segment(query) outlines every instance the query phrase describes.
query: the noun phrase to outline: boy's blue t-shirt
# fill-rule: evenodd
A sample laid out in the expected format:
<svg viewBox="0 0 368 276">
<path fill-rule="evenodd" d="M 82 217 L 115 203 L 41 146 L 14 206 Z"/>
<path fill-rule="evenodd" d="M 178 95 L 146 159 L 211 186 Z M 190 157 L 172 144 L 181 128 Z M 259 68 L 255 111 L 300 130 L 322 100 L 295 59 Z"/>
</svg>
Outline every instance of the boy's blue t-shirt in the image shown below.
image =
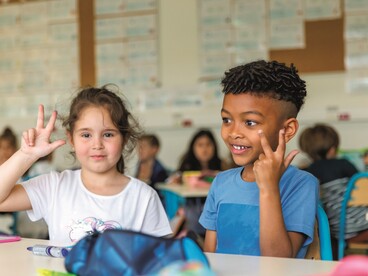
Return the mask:
<svg viewBox="0 0 368 276">
<path fill-rule="evenodd" d="M 222 172 L 217 175 L 212 184 L 201 216 L 199 221 L 206 229 L 216 231 L 217 233 L 217 253 L 222 253 L 252 255 L 260 256 L 259 235 L 259 190 L 256 182 L 246 182 L 242 180 L 241 175 L 243 167 L 239 167 Z M 293 166 L 289 166 L 281 178 L 279 185 L 282 209 L 285 224 L 287 231 L 298 232 L 305 234 L 308 237 L 297 254 L 297 258 L 304 258 L 308 245 L 313 241 L 314 226 L 316 219 L 316 214 L 318 199 L 318 180 L 312 175 Z"/>
</svg>

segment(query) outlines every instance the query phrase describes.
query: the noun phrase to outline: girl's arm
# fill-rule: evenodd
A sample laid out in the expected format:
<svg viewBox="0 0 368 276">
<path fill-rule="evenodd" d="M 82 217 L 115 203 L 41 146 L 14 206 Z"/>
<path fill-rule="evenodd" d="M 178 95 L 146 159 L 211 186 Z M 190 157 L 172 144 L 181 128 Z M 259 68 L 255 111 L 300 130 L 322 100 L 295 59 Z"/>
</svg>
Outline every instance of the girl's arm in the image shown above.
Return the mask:
<svg viewBox="0 0 368 276">
<path fill-rule="evenodd" d="M 282 211 L 279 187 L 279 182 L 282 175 L 293 159 L 298 152 L 293 150 L 284 160 L 286 146 L 285 137 L 285 130 L 280 130 L 279 137 L 279 144 L 275 152 L 272 150 L 263 132 L 259 132 L 264 153 L 260 154 L 259 158 L 254 164 L 253 170 L 255 174 L 257 184 L 260 191 L 260 245 L 261 255 L 265 256 L 288 257 L 295 257 L 302 245 L 306 237 L 303 234 L 294 232 L 287 232 L 284 222 Z"/>
<path fill-rule="evenodd" d="M 21 144 L 21 148 L 4 163 L 0 167 L 0 211 L 14 211 L 30 209 L 31 207 L 30 202 L 24 188 L 15 184 L 22 176 L 39 158 L 47 155 L 57 148 L 65 144 L 65 140 L 58 140 L 50 143 L 50 138 L 54 128 L 57 114 L 54 110 L 45 128 L 44 126 L 44 109 L 41 104 L 39 108 L 36 128 L 29 129 L 23 132 Z"/>
<path fill-rule="evenodd" d="M 212 230 L 206 230 L 205 238 L 204 243 L 204 252 L 214 252 L 216 251 L 217 243 L 217 232 Z"/>
</svg>

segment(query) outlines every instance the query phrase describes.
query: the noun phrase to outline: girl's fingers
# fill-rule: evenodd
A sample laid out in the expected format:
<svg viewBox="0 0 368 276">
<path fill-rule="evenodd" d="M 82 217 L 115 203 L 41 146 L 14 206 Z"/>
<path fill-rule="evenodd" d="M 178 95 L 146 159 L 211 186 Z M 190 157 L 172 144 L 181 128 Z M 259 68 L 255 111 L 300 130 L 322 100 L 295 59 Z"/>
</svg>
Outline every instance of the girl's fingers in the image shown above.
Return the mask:
<svg viewBox="0 0 368 276">
<path fill-rule="evenodd" d="M 44 106 L 41 104 L 40 103 L 38 110 L 38 114 L 36 128 L 39 129 L 43 128 L 44 124 Z"/>
<path fill-rule="evenodd" d="M 268 142 L 268 141 L 263 132 L 263 130 L 259 130 L 258 133 L 260 137 L 261 145 L 266 156 L 268 155 L 268 156 L 273 153 L 273 151 Z"/>
<path fill-rule="evenodd" d="M 48 122 L 46 126 L 46 129 L 50 131 L 51 133 L 54 129 L 55 124 L 57 117 L 57 112 L 55 111 L 53 111 Z"/>
<path fill-rule="evenodd" d="M 26 144 L 29 146 L 34 146 L 34 143 L 36 134 L 36 130 L 33 128 L 23 132 L 23 135 L 22 135 L 24 139 Z"/>
</svg>

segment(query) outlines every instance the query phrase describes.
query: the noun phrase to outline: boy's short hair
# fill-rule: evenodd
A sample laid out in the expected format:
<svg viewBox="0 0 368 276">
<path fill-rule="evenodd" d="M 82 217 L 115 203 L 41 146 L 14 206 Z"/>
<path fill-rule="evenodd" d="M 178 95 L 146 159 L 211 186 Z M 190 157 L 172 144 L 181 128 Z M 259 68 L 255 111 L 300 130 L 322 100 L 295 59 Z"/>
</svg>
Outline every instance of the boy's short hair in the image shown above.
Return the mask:
<svg viewBox="0 0 368 276">
<path fill-rule="evenodd" d="M 160 146 L 160 142 L 156 135 L 152 134 L 142 134 L 144 135 L 140 136 L 139 140 L 142 141 L 147 141 L 150 145 L 150 146 L 159 148 Z"/>
<path fill-rule="evenodd" d="M 267 96 L 278 100 L 290 102 L 296 107 L 296 114 L 293 114 L 295 117 L 304 103 L 304 99 L 306 95 L 306 86 L 304 80 L 300 79 L 296 68 L 292 63 L 289 68 L 286 64 L 275 61 L 269 61 L 259 60 L 242 65 L 237 66 L 225 72 L 225 75 L 221 82 L 225 94 L 231 93 L 234 94 L 248 93 L 254 95 L 261 96 Z"/>
<path fill-rule="evenodd" d="M 304 129 L 299 138 L 299 145 L 300 149 L 306 153 L 313 161 L 327 159 L 327 154 L 330 149 L 334 147 L 334 148 L 338 149 L 340 140 L 337 131 L 332 127 L 325 124 L 316 124 L 315 126 Z"/>
</svg>

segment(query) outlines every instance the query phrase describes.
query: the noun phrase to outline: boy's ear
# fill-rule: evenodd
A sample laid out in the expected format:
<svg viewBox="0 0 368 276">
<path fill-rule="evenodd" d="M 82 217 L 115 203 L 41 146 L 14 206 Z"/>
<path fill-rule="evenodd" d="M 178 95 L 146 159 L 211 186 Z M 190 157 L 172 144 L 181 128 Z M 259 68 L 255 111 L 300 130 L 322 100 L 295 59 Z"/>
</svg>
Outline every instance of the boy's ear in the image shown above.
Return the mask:
<svg viewBox="0 0 368 276">
<path fill-rule="evenodd" d="M 295 118 L 289 118 L 284 122 L 285 136 L 285 141 L 286 143 L 292 139 L 296 134 L 298 130 L 299 126 L 298 120 Z"/>
</svg>

